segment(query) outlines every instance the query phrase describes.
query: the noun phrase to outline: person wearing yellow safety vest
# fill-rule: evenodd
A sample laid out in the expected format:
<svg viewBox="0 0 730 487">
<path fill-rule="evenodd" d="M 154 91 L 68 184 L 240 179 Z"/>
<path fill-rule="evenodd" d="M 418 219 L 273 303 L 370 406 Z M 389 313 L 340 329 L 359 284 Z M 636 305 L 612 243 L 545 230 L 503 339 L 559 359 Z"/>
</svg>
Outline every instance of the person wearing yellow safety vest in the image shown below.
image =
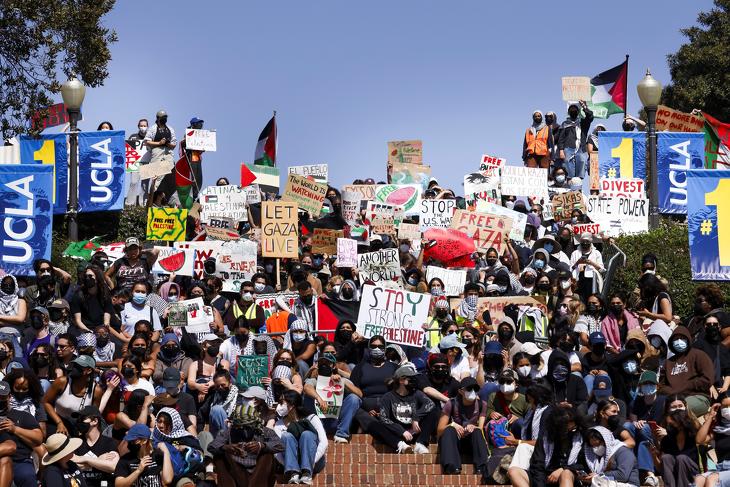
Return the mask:
<svg viewBox="0 0 730 487">
<path fill-rule="evenodd" d="M 254 295 L 254 284 L 249 281 L 245 281 L 241 284 L 239 297 L 229 306 L 223 317 L 224 323 L 228 330 L 234 333 L 236 326 L 236 322 L 240 316 L 245 316 L 252 332 L 257 333 L 262 330 L 265 331 L 265 323 L 266 319 L 264 309 L 259 305 L 255 304 Z"/>
<path fill-rule="evenodd" d="M 447 298 L 443 297 L 436 300 L 434 307 L 434 311 L 433 315 L 428 317 L 426 324 L 424 326 L 427 330 L 428 344 L 431 349 L 436 347 L 443 336 L 447 335 L 453 326 L 453 331 L 458 330 L 458 326 L 454 321 L 449 312 L 449 304 Z"/>
<path fill-rule="evenodd" d="M 543 120 L 543 115 L 541 111 L 537 110 L 532 115 L 533 121 L 532 125 L 526 129 L 523 145 L 523 160 L 527 167 L 538 168 L 549 168 L 554 141 L 551 127 L 545 124 Z"/>
</svg>

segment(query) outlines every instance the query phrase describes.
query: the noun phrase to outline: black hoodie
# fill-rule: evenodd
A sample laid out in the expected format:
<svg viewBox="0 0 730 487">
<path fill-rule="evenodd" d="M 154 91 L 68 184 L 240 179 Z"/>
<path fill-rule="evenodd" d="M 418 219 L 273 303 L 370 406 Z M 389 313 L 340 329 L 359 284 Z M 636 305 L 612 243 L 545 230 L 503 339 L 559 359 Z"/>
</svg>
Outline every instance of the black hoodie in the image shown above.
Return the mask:
<svg viewBox="0 0 730 487">
<path fill-rule="evenodd" d="M 564 364 L 570 372 L 571 365 L 568 356 L 562 350 L 556 349 L 552 351 L 548 360 L 548 370 L 546 375 L 543 379 L 547 387 L 555 392 L 555 403 L 567 402 L 576 407 L 587 400 L 587 388 L 582 378 L 574 374 L 569 372 L 567 380 L 561 383 L 554 380 L 553 372 L 557 364 Z"/>
</svg>

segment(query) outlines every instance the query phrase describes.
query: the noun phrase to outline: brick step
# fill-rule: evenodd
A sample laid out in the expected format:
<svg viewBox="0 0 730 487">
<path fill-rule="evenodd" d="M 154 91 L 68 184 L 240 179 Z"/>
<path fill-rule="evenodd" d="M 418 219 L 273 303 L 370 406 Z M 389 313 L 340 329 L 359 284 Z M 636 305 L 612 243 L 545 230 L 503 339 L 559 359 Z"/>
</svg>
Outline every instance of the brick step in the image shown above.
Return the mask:
<svg viewBox="0 0 730 487">
<path fill-rule="evenodd" d="M 346 453 L 357 454 L 372 454 L 376 453 L 381 454 L 395 454 L 394 450 L 388 446 L 379 443 L 373 444 L 336 444 L 330 441 L 328 451 L 342 451 Z M 435 455 L 438 451 L 438 444 L 433 443 L 429 445 L 429 452 Z"/>
<path fill-rule="evenodd" d="M 477 475 L 468 475 L 466 474 L 446 476 L 439 474 L 425 474 L 411 475 L 404 477 L 398 474 L 386 474 L 382 473 L 374 474 L 364 474 L 356 475 L 319 473 L 314 478 L 314 486 L 366 486 L 370 487 L 375 485 L 391 487 L 398 486 L 416 486 L 420 487 L 431 486 L 447 487 L 456 486 L 476 486 L 480 485 L 481 476 Z M 277 481 L 276 485 L 289 485 Z"/>
<path fill-rule="evenodd" d="M 394 462 L 386 463 L 380 462 L 376 461 L 365 464 L 361 463 L 341 464 L 331 464 L 328 462 L 325 468 L 321 473 L 328 474 L 367 475 L 375 475 L 379 473 L 388 474 L 417 475 L 421 474 L 442 475 L 442 469 L 440 464 L 416 464 L 408 462 L 402 462 L 398 463 Z M 462 464 L 462 475 L 468 474 L 472 475 L 477 473 L 474 466 L 470 464 Z"/>
</svg>

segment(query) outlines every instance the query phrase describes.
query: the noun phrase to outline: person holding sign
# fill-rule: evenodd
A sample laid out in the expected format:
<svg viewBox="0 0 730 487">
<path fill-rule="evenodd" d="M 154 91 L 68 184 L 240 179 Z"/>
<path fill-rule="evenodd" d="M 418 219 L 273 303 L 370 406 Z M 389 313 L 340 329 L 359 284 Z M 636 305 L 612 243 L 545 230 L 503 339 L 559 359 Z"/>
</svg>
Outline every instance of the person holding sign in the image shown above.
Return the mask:
<svg viewBox="0 0 730 487">
<path fill-rule="evenodd" d="M 538 167 L 548 169 L 551 161 L 550 155 L 553 149 L 553 135 L 550 126 L 546 125 L 543 119 L 543 115 L 541 111 L 535 110 L 532 115 L 533 121 L 532 125 L 526 129 L 523 145 L 523 153 L 522 158 L 526 166 L 534 168 Z"/>
</svg>

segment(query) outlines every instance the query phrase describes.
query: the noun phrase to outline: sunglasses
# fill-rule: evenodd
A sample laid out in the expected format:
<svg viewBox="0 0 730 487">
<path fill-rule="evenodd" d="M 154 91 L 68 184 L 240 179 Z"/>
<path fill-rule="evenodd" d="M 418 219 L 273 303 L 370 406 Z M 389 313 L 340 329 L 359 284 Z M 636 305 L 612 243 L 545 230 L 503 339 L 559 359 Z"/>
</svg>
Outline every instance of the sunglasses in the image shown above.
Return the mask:
<svg viewBox="0 0 730 487">
<path fill-rule="evenodd" d="M 498 384 L 503 385 L 509 384 L 513 384 L 514 382 L 514 380 L 510 379 L 500 379 L 498 382 Z"/>
<path fill-rule="evenodd" d="M 380 349 L 384 350 L 385 349 L 385 345 L 373 345 L 369 347 L 372 349 Z"/>
<path fill-rule="evenodd" d="M 479 388 L 477 387 L 469 387 L 465 389 L 468 392 L 478 392 L 479 390 Z"/>
</svg>

